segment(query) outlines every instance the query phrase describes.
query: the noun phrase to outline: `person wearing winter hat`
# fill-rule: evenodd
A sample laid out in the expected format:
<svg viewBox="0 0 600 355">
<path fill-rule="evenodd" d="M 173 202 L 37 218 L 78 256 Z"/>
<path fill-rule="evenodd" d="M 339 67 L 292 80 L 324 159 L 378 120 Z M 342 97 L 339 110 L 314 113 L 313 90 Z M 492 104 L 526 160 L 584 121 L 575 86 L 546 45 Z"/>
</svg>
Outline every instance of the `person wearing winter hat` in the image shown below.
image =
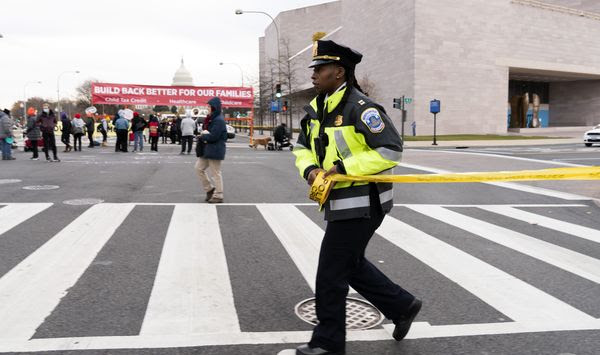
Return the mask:
<svg viewBox="0 0 600 355">
<path fill-rule="evenodd" d="M 83 121 L 85 122 L 86 130 L 87 135 L 89 142 L 88 148 L 94 148 L 94 145 L 93 136 L 95 129 L 95 120 L 93 116 L 89 116 Z"/>
<path fill-rule="evenodd" d="M 39 125 L 36 121 L 36 110 L 32 107 L 30 107 L 27 112 L 27 117 L 26 130 L 25 132 L 31 144 L 31 149 L 34 155 L 29 159 L 34 160 L 39 160 L 38 147 L 38 143 L 42 136 Z"/>
<path fill-rule="evenodd" d="M 56 162 L 61 162 L 57 155 L 57 151 L 55 139 L 54 131 L 57 121 L 54 111 L 50 109 L 49 103 L 44 103 L 42 113 L 38 116 L 36 121 L 40 126 L 42 132 L 42 136 L 44 143 L 44 150 L 46 157 L 46 161 L 49 162 L 53 161 Z M 50 159 L 49 154 L 51 150 L 53 154 L 53 159 Z"/>
<path fill-rule="evenodd" d="M 75 151 L 81 151 L 82 143 L 82 137 L 84 134 L 84 130 L 85 122 L 81 119 L 81 115 L 77 112 L 74 116 L 74 118 L 71 123 L 71 127 L 72 133 L 74 137 L 73 146 L 74 144 Z M 79 145 L 79 149 L 77 148 Z"/>
<path fill-rule="evenodd" d="M 132 120 L 132 125 L 131 129 L 134 134 L 134 147 L 133 152 L 137 151 L 139 145 L 139 151 L 143 151 L 143 140 L 144 142 L 143 132 L 147 125 L 147 123 L 144 118 L 140 116 L 138 112 L 134 112 L 134 117 Z"/>
<path fill-rule="evenodd" d="M 226 124 L 222 112 L 222 104 L 220 98 L 216 97 L 208 101 L 211 110 L 210 114 L 211 118 L 205 130 L 203 130 L 198 140 L 198 144 L 203 144 L 200 154 L 196 163 L 195 168 L 206 193 L 205 201 L 212 203 L 223 203 L 223 182 L 221 168 L 222 161 L 225 159 L 227 134 Z M 210 173 L 210 178 L 207 172 L 208 169 Z"/>
<path fill-rule="evenodd" d="M 156 152 L 158 151 L 159 127 L 159 122 L 156 116 L 151 114 L 149 118 L 149 124 L 148 122 L 149 132 L 149 136 L 151 147 L 151 151 L 155 151 Z"/>
<path fill-rule="evenodd" d="M 193 144 L 194 136 L 194 131 L 196 127 L 196 123 L 191 117 L 191 113 L 189 109 L 181 123 L 181 142 L 182 142 L 180 155 L 184 155 L 187 147 L 187 155 L 191 154 Z"/>
<path fill-rule="evenodd" d="M 65 112 L 61 112 L 61 122 L 62 126 L 61 133 L 62 131 L 61 137 L 61 141 L 64 145 L 65 143 L 65 148 L 63 152 L 67 152 L 71 151 L 72 148 L 70 144 L 71 126 L 71 122 L 69 118 Z"/>
</svg>

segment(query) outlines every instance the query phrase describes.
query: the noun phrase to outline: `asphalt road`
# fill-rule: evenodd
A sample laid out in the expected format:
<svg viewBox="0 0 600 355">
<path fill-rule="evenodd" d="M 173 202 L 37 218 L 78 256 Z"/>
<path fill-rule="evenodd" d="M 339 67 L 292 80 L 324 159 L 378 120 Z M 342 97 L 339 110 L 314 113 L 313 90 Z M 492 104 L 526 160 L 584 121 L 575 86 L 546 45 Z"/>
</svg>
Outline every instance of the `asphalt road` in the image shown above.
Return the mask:
<svg viewBox="0 0 600 355">
<path fill-rule="evenodd" d="M 242 136 L 230 142 L 224 167 L 225 203 L 218 206 L 207 205 L 193 168 L 195 156 L 179 155 L 179 146 L 159 145 L 159 153 L 115 153 L 112 147 L 60 154 L 61 162 L 28 161 L 29 153 L 16 152 L 17 160 L 0 164 L 0 353 L 69 354 L 276 354 L 309 339 L 311 326 L 295 316 L 294 305 L 312 296 L 319 238 L 325 225 L 316 207 L 306 198 L 308 187 L 299 177 L 290 151 L 251 150 Z M 367 256 L 394 280 L 425 302 L 407 339 L 399 343 L 391 340 L 389 320 L 369 330 L 348 332 L 347 354 L 597 354 L 600 345 L 600 184 L 596 181 L 494 184 L 411 184 L 395 186 L 395 207 L 370 244 Z M 600 165 L 600 148 L 553 146 L 408 150 L 397 173 L 514 170 L 556 167 L 571 164 Z"/>
</svg>

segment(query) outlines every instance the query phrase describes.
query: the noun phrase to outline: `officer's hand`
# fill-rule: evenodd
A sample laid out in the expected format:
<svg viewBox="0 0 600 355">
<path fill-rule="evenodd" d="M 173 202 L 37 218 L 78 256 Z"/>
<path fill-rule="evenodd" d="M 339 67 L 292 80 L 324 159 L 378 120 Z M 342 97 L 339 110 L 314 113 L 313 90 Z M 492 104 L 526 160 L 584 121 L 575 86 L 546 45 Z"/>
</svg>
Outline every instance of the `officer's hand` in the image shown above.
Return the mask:
<svg viewBox="0 0 600 355">
<path fill-rule="evenodd" d="M 313 183 L 316 178 L 317 175 L 321 172 L 325 172 L 325 170 L 318 168 L 316 169 L 314 169 L 309 173 L 307 181 L 308 181 L 308 185 L 312 186 Z"/>
<path fill-rule="evenodd" d="M 338 171 L 337 165 L 334 165 L 333 167 L 328 170 L 325 174 L 325 177 L 327 177 L 334 174 L 339 174 L 339 169 Z"/>
</svg>

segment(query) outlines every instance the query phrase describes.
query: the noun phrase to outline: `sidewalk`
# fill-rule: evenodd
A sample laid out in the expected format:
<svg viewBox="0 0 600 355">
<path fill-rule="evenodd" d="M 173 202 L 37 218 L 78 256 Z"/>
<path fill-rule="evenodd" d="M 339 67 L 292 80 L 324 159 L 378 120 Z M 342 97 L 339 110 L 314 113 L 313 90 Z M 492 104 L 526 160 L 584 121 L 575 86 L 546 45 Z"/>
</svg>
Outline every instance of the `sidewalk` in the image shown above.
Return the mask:
<svg viewBox="0 0 600 355">
<path fill-rule="evenodd" d="M 541 145 L 575 144 L 578 143 L 584 144 L 582 138 L 557 138 L 555 139 L 522 139 L 500 140 L 474 140 L 452 141 L 437 141 L 437 147 L 471 147 L 494 146 L 518 146 Z M 405 147 L 409 148 L 422 147 L 432 147 L 432 141 L 405 141 Z"/>
<path fill-rule="evenodd" d="M 521 146 L 544 145 L 575 144 L 581 143 L 583 146 L 583 133 L 590 128 L 582 127 L 576 130 L 560 131 L 541 131 L 535 132 L 529 131 L 522 134 L 510 132 L 506 135 L 512 137 L 521 135 L 528 136 L 533 136 L 556 137 L 545 139 L 511 139 L 501 140 L 497 139 L 483 140 L 440 141 L 437 141 L 437 147 L 472 147 L 495 146 Z M 434 147 L 431 140 L 426 141 L 405 141 L 405 148 L 413 148 Z M 256 131 L 253 137 L 270 136 L 269 132 L 265 131 L 263 135 L 256 134 Z M 237 132 L 236 136 L 249 138 L 248 135 L 242 132 Z M 298 134 L 294 132 L 292 142 L 296 141 Z"/>
</svg>

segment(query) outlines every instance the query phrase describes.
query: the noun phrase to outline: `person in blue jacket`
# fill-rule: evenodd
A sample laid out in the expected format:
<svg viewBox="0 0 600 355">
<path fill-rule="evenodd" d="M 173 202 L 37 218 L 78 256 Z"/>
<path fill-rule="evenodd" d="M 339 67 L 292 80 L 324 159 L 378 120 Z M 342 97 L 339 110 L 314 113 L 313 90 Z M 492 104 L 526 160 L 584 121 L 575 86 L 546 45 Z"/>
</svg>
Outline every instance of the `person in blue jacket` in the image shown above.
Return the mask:
<svg viewBox="0 0 600 355">
<path fill-rule="evenodd" d="M 195 168 L 204 188 L 206 195 L 205 201 L 212 203 L 223 203 L 223 183 L 221 169 L 221 162 L 225 159 L 227 134 L 226 125 L 221 109 L 221 100 L 216 97 L 208 102 L 211 111 L 203 125 L 203 129 L 198 139 L 198 144 L 201 149 L 197 149 L 198 157 Z M 209 174 L 206 173 L 209 169 Z"/>
</svg>

